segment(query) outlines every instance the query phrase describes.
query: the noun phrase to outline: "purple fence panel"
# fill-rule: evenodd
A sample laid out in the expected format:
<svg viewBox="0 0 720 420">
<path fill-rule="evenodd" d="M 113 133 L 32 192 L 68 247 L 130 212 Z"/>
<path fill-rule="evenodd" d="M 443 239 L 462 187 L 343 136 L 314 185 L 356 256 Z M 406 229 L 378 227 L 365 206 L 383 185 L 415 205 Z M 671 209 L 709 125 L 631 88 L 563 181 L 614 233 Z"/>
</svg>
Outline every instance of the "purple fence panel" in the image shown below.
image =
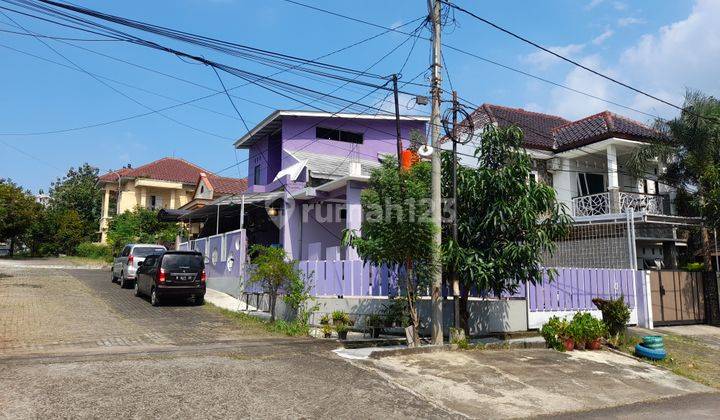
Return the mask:
<svg viewBox="0 0 720 420">
<path fill-rule="evenodd" d="M 343 288 L 342 292 L 343 296 L 355 296 L 353 272 L 352 269 L 352 261 L 342 261 L 343 280 Z"/>
</svg>

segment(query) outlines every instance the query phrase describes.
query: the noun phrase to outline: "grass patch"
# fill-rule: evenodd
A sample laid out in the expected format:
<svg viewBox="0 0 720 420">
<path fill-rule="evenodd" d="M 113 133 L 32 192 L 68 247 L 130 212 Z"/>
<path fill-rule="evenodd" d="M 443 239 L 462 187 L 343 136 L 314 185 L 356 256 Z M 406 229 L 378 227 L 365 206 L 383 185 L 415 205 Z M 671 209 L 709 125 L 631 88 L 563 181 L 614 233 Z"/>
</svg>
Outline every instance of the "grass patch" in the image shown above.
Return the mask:
<svg viewBox="0 0 720 420">
<path fill-rule="evenodd" d="M 73 256 L 63 256 L 59 259 L 71 262 L 78 265 L 87 265 L 102 266 L 109 265 L 108 261 L 102 258 L 96 258 Z"/>
<path fill-rule="evenodd" d="M 218 307 L 207 302 L 204 307 L 212 311 L 219 313 L 235 322 L 241 328 L 250 332 L 260 333 L 261 332 L 268 332 L 280 335 L 293 336 L 308 336 L 310 331 L 309 326 L 298 323 L 294 321 L 290 322 L 282 320 L 277 320 L 273 323 L 245 313 L 232 311 Z"/>
<path fill-rule="evenodd" d="M 713 388 L 720 389 L 720 350 L 711 347 L 696 339 L 672 334 L 665 334 L 663 339 L 668 356 L 663 360 L 657 361 L 642 358 L 642 360 L 653 365 L 667 369 L 676 374 Z M 635 355 L 635 345 L 643 341 L 640 336 L 628 335 L 618 347 L 622 352 Z"/>
</svg>

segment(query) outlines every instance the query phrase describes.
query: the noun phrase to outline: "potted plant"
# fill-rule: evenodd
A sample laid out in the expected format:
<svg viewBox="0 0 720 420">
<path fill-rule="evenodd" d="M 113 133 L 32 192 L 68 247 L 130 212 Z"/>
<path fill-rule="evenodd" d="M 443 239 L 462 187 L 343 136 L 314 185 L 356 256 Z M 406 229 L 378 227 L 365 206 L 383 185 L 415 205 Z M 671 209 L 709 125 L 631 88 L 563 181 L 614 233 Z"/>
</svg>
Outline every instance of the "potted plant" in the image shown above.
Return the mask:
<svg viewBox="0 0 720 420">
<path fill-rule="evenodd" d="M 339 324 L 335 325 L 335 331 L 337 332 L 339 340 L 345 340 L 347 339 L 347 335 L 350 328 L 349 325 L 343 324 Z"/>
<path fill-rule="evenodd" d="M 347 339 L 347 334 L 350 328 L 353 323 L 350 317 L 347 313 L 343 311 L 338 310 L 332 312 L 332 319 L 335 330 L 338 334 L 339 339 L 343 340 Z"/>
<path fill-rule="evenodd" d="M 324 338 L 331 338 L 333 329 L 331 325 L 330 326 L 329 323 L 327 324 L 322 325 L 321 331 L 322 331 Z"/>
<path fill-rule="evenodd" d="M 324 314 L 321 318 L 320 321 L 320 325 L 330 325 L 330 317 L 328 314 Z"/>
<path fill-rule="evenodd" d="M 585 313 L 577 312 L 569 323 L 567 329 L 567 338 L 572 340 L 574 349 L 581 350 L 585 349 L 586 335 L 586 319 L 585 315 L 592 317 L 589 313 Z"/>
<path fill-rule="evenodd" d="M 574 347 L 574 340 L 569 334 L 569 325 L 568 321 L 557 316 L 553 316 L 543 326 L 540 331 L 548 346 L 559 351 L 571 351 Z"/>
<path fill-rule="evenodd" d="M 600 350 L 602 346 L 601 345 L 601 338 L 607 334 L 607 328 L 603 321 L 593 318 L 587 324 L 586 349 L 593 350 Z"/>
<path fill-rule="evenodd" d="M 366 326 L 370 329 L 372 338 L 376 339 L 380 336 L 386 323 L 385 317 L 377 314 L 373 314 L 368 316 L 366 320 Z"/>
</svg>

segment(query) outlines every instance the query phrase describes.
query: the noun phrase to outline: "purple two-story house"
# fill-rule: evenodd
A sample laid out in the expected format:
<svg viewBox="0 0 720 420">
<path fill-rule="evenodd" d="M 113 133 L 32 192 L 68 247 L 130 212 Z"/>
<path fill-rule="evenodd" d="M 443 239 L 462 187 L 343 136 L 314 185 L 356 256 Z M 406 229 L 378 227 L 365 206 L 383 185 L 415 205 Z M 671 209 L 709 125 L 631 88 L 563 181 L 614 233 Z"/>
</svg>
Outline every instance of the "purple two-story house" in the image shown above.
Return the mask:
<svg viewBox="0 0 720 420">
<path fill-rule="evenodd" d="M 397 154 L 395 116 L 389 115 L 330 113 L 311 111 L 275 111 L 235 142 L 235 148 L 249 150 L 248 169 L 248 190 L 241 196 L 227 197 L 185 217 L 204 221 L 204 230 L 208 236 L 241 228 L 245 230 L 247 245 L 259 244 L 282 246 L 290 258 L 301 260 L 355 260 L 359 258 L 354 250 L 341 247 L 342 232 L 345 228 L 360 229 L 361 223 L 360 193 L 367 185 L 372 169 L 378 167 L 384 157 Z M 415 131 L 424 136 L 429 118 L 422 116 L 401 116 L 400 121 L 400 132 L 406 148 L 410 145 L 411 132 Z"/>
</svg>

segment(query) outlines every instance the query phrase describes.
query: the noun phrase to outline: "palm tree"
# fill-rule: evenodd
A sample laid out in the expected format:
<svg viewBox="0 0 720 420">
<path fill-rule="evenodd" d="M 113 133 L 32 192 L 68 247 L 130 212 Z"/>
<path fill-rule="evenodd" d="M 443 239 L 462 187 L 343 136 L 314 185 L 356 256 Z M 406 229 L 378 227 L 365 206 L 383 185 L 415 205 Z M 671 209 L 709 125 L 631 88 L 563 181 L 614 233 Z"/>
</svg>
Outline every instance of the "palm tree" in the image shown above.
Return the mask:
<svg viewBox="0 0 720 420">
<path fill-rule="evenodd" d="M 628 169 L 633 176 L 643 177 L 656 159 L 667 164 L 665 173 L 658 175 L 661 181 L 676 188 L 678 192 L 677 206 L 680 213 L 687 216 L 701 216 L 705 226 L 702 237 L 705 250 L 706 266 L 710 268 L 708 228 L 716 229 L 720 227 L 720 100 L 697 91 L 687 91 L 683 109 L 677 118 L 667 121 L 658 119 L 655 123 L 655 127 L 662 135 L 660 140 L 635 150 L 628 163 Z"/>
</svg>

